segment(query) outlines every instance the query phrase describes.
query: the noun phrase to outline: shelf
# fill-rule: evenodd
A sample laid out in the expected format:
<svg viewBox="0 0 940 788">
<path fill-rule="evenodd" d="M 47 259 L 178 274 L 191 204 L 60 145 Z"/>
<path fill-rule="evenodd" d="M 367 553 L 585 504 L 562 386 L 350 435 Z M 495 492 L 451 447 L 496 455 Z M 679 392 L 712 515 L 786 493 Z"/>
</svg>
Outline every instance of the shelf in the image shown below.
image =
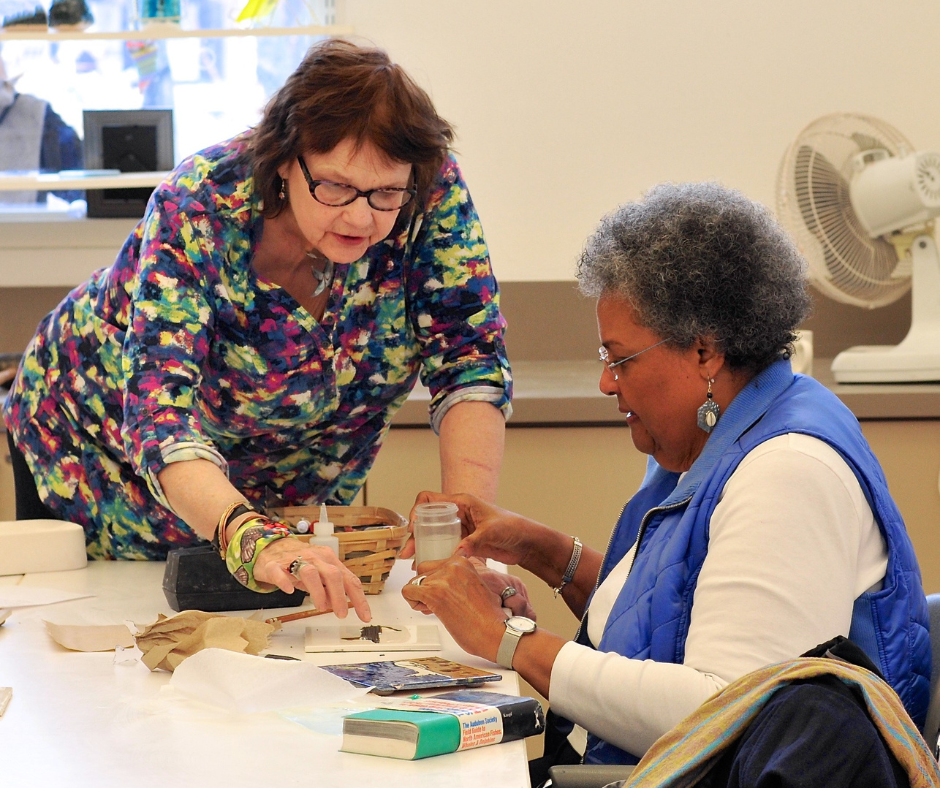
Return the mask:
<svg viewBox="0 0 940 788">
<path fill-rule="evenodd" d="M 115 175 L 68 175 L 64 177 L 57 173 L 29 175 L 0 175 L 0 191 L 36 190 L 41 191 L 81 189 L 99 189 L 155 187 L 167 176 L 168 172 L 131 172 Z"/>
<path fill-rule="evenodd" d="M 0 41 L 35 40 L 60 41 L 95 40 L 147 40 L 193 38 L 237 37 L 277 37 L 298 35 L 321 36 L 348 36 L 354 33 L 352 26 L 326 25 L 310 25 L 291 27 L 266 27 L 252 28 L 187 30 L 171 24 L 153 24 L 139 30 L 119 31 L 46 31 L 33 29 L 21 32 L 13 32 L 7 31 L 0 33 Z"/>
</svg>

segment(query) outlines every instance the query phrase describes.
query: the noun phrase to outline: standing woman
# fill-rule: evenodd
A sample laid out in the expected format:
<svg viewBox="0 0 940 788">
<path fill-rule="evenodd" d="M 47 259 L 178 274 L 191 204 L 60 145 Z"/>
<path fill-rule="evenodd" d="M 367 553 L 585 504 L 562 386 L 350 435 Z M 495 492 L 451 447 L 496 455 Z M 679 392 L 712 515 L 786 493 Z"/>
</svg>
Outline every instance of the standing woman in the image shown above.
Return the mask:
<svg viewBox="0 0 940 788">
<path fill-rule="evenodd" d="M 43 320 L 24 358 L 4 410 L 14 460 L 18 518 L 55 517 L 83 524 L 90 558 L 162 559 L 170 548 L 217 540 L 235 577 L 253 589 L 307 589 L 317 607 L 332 604 L 343 616 L 347 594 L 362 617 L 369 614 L 357 580 L 328 549 L 307 546 L 253 510 L 273 496 L 290 505 L 351 502 L 363 483 L 392 418 L 420 375 L 431 391 L 430 421 L 440 440 L 443 491 L 470 490 L 490 500 L 495 494 L 512 391 L 496 288 L 479 220 L 450 148 L 453 132 L 420 88 L 382 51 L 334 39 L 315 46 L 268 104 L 258 127 L 188 158 L 155 191 L 144 215 L 111 267 L 97 271 Z"/>
</svg>

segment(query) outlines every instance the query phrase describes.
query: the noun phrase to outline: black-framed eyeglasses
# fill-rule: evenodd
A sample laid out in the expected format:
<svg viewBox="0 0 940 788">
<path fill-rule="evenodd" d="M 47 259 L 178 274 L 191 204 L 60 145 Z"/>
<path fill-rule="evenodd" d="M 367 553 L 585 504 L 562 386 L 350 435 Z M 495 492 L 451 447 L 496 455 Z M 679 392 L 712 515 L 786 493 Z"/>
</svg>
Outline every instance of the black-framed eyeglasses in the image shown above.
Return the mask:
<svg viewBox="0 0 940 788">
<path fill-rule="evenodd" d="M 312 197 L 322 204 L 332 207 L 340 207 L 348 205 L 361 197 L 365 197 L 370 207 L 378 211 L 397 211 L 409 204 L 416 196 L 416 190 L 410 188 L 386 187 L 364 191 L 350 185 L 324 180 L 316 180 L 312 178 L 303 158 L 298 155 L 298 161 Z"/>
<path fill-rule="evenodd" d="M 598 351 L 599 359 L 611 373 L 615 381 L 619 379 L 617 367 L 658 346 L 668 341 L 664 339 L 627 357 L 615 361 L 611 361 L 607 347 L 601 346 Z"/>
</svg>

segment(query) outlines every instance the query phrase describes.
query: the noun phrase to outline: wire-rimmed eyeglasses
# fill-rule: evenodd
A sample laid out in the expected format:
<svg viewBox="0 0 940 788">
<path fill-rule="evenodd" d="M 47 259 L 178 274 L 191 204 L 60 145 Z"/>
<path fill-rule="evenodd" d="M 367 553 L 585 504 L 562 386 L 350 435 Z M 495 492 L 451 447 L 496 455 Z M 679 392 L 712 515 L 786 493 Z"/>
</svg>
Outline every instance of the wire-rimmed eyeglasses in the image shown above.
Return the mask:
<svg viewBox="0 0 940 788">
<path fill-rule="evenodd" d="M 615 381 L 619 379 L 617 367 L 658 346 L 668 341 L 664 339 L 631 355 L 616 361 L 611 361 L 607 348 L 602 346 L 598 349 L 599 359 L 611 373 Z"/>
<path fill-rule="evenodd" d="M 317 180 L 312 178 L 303 158 L 298 155 L 298 161 L 312 197 L 319 203 L 332 207 L 341 207 L 351 204 L 360 197 L 365 197 L 370 207 L 379 211 L 393 211 L 400 210 L 415 198 L 417 190 L 409 188 L 386 187 L 363 191 L 351 185 L 324 180 Z"/>
</svg>

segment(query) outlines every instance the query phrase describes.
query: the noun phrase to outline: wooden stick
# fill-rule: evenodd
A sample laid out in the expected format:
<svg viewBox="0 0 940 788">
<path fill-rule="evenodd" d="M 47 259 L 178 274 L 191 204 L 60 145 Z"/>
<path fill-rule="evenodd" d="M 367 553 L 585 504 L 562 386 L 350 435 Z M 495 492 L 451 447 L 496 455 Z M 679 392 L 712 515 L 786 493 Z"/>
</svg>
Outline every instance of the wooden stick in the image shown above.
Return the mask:
<svg viewBox="0 0 940 788">
<path fill-rule="evenodd" d="M 315 616 L 331 613 L 333 612 L 332 608 L 326 609 L 311 608 L 307 610 L 281 616 L 274 617 L 266 619 L 265 623 L 273 624 L 289 622 Z M 354 603 L 348 602 L 348 608 L 352 608 Z"/>
</svg>

